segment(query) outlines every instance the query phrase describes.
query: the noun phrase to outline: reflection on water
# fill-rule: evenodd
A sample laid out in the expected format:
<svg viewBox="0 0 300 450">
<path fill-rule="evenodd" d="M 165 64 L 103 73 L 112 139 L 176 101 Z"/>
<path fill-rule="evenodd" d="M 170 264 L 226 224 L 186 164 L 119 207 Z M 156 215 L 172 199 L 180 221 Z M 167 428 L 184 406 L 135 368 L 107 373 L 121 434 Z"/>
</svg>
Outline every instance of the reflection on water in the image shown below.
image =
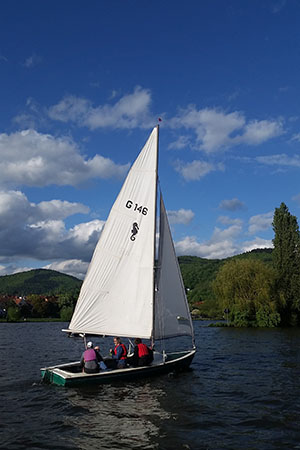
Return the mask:
<svg viewBox="0 0 300 450">
<path fill-rule="evenodd" d="M 170 418 L 169 413 L 162 408 L 159 401 L 161 396 L 165 395 L 163 390 L 144 382 L 127 385 L 113 386 L 107 385 L 97 388 L 70 390 L 67 394 L 68 401 L 73 405 L 81 409 L 82 415 L 75 417 L 68 417 L 65 422 L 69 425 L 76 426 L 80 432 L 80 436 L 75 439 L 76 445 L 81 449 L 90 449 L 95 448 L 95 442 L 101 442 L 101 449 L 117 449 L 124 448 L 146 449 L 155 448 L 154 439 L 159 436 L 159 428 L 161 421 Z"/>
<path fill-rule="evenodd" d="M 206 323 L 196 322 L 195 327 L 198 351 L 192 365 L 193 370 L 177 376 L 173 375 L 118 384 L 75 388 L 66 388 L 40 384 L 39 368 L 45 364 L 62 363 L 78 359 L 82 351 L 82 342 L 69 339 L 60 331 L 66 325 L 57 323 L 21 324 L 0 324 L 0 448 L 5 450 L 46 449 L 60 450 L 129 449 L 137 450 L 146 449 L 171 450 L 183 449 L 208 450 L 218 449 L 227 450 L 276 450 L 300 448 L 300 329 L 288 330 L 242 330 L 215 328 L 207 328 Z"/>
</svg>

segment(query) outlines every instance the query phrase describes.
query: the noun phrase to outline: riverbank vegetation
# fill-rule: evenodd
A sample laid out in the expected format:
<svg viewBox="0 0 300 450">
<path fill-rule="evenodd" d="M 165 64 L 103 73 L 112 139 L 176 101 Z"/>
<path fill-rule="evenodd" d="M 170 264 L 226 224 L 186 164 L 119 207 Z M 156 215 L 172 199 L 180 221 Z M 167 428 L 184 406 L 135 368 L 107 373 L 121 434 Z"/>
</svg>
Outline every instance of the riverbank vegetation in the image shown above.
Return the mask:
<svg viewBox="0 0 300 450">
<path fill-rule="evenodd" d="M 186 286 L 193 286 L 187 288 L 188 297 L 192 312 L 196 316 L 227 319 L 224 325 L 240 327 L 244 326 L 259 327 L 294 326 L 300 326 L 300 239 L 299 228 L 296 217 L 291 214 L 285 204 L 281 203 L 280 207 L 275 209 L 273 219 L 274 238 L 273 242 L 274 248 L 257 250 L 222 260 L 211 261 L 207 266 L 203 260 L 189 266 L 194 258 L 188 257 L 179 258 L 184 280 Z"/>
<path fill-rule="evenodd" d="M 48 296 L 36 294 L 32 294 L 22 297 L 0 295 L 0 318 L 9 322 L 24 321 L 36 321 L 42 319 L 48 319 L 66 321 L 70 320 L 79 294 L 79 290 L 75 290 L 71 293 L 65 294 L 65 293 L 54 296 Z"/>
</svg>

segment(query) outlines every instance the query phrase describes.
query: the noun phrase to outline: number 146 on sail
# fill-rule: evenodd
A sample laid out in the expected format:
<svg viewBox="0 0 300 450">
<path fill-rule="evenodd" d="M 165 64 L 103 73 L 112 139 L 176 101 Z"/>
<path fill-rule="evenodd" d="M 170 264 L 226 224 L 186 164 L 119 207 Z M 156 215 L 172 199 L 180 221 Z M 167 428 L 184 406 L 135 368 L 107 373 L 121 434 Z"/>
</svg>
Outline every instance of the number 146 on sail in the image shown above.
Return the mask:
<svg viewBox="0 0 300 450">
<path fill-rule="evenodd" d="M 137 211 L 143 214 L 143 215 L 147 215 L 148 211 L 148 209 L 147 207 L 139 206 L 136 202 L 135 204 L 130 200 L 128 200 L 126 204 L 126 207 L 129 209 L 134 208 L 134 211 Z"/>
</svg>

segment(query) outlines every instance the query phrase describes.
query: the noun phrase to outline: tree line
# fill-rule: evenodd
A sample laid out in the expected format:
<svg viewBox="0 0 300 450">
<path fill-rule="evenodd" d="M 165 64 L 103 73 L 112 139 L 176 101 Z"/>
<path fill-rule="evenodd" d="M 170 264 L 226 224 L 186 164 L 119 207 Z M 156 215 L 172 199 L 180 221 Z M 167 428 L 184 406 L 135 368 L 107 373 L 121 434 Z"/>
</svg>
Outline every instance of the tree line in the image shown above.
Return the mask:
<svg viewBox="0 0 300 450">
<path fill-rule="evenodd" d="M 281 203 L 280 207 L 275 209 L 272 223 L 274 232 L 272 259 L 272 264 L 267 264 L 260 260 L 246 259 L 233 259 L 227 262 L 220 268 L 212 285 L 218 308 L 227 316 L 232 326 L 272 327 L 281 326 L 300 326 L 300 236 L 297 218 L 291 214 L 285 204 Z"/>
<path fill-rule="evenodd" d="M 76 289 L 67 293 L 62 293 L 58 295 L 52 295 L 30 294 L 25 297 L 21 297 L 5 295 L 0 295 L 0 318 L 5 319 L 8 321 L 13 322 L 21 320 L 36 319 L 36 318 L 43 319 L 59 319 L 63 321 L 68 321 L 71 319 L 73 312 L 79 293 L 79 289 Z"/>
</svg>

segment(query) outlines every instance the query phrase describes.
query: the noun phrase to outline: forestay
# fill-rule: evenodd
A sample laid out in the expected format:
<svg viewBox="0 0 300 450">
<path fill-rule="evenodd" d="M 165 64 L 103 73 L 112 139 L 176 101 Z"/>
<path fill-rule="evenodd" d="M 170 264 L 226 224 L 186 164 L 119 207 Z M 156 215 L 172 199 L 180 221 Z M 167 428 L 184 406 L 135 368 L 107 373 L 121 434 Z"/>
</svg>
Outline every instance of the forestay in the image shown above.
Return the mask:
<svg viewBox="0 0 300 450">
<path fill-rule="evenodd" d="M 79 296 L 77 303 L 68 331 L 75 333 L 128 336 L 138 336 L 142 338 L 150 338 L 153 330 L 153 315 L 154 255 L 156 189 L 157 179 L 157 161 L 158 127 L 155 126 L 148 140 L 132 167 L 114 204 L 108 218 L 97 245 Z"/>
</svg>

